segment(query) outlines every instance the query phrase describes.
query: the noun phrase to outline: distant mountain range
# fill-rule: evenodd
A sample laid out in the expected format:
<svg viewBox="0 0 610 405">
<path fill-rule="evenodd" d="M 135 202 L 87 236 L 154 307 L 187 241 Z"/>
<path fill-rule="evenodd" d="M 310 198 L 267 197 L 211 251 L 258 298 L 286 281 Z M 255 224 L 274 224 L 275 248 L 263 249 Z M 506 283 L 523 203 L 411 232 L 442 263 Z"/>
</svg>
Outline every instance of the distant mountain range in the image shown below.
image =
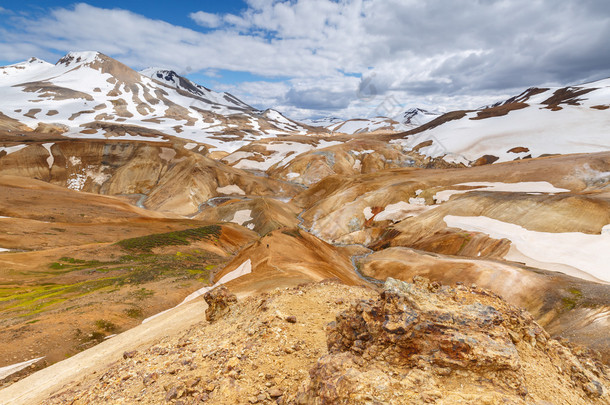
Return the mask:
<svg viewBox="0 0 610 405">
<path fill-rule="evenodd" d="M 253 140 L 280 135 L 305 134 L 312 130 L 272 110 L 260 111 L 248 105 L 230 94 L 216 92 L 194 83 L 170 70 L 156 69 L 147 69 L 139 73 L 112 58 L 97 52 L 71 52 L 62 58 L 54 65 L 35 58 L 13 65 L 0 68 L 0 96 L 3 100 L 2 113 L 34 129 L 40 123 L 59 125 L 67 130 L 65 135 L 78 138 L 103 138 L 107 136 L 118 137 L 111 132 L 115 125 L 143 127 L 160 133 L 150 135 L 152 139 L 167 136 L 174 136 L 198 142 L 220 150 L 231 151 Z"/>
</svg>

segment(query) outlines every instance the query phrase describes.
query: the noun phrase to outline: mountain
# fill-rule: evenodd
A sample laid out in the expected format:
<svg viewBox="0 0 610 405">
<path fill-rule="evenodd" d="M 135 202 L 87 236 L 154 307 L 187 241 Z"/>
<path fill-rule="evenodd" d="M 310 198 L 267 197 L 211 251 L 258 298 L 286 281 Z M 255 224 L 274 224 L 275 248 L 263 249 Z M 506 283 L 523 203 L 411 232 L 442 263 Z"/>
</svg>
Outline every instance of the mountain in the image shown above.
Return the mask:
<svg viewBox="0 0 610 405">
<path fill-rule="evenodd" d="M 478 110 L 455 111 L 439 117 L 399 137 L 394 137 L 394 142 L 408 149 L 416 149 L 427 157 L 443 159 L 448 162 L 470 165 L 479 162 L 503 162 L 522 158 L 558 154 L 603 152 L 610 148 L 607 128 L 610 123 L 608 92 L 610 88 L 610 78 L 599 81 L 561 88 L 531 88 L 516 96 L 492 106 Z"/>
<path fill-rule="evenodd" d="M 336 117 L 324 117 L 322 118 L 300 120 L 303 122 L 309 125 L 319 127 L 325 127 L 345 121 L 343 119 Z"/>
<path fill-rule="evenodd" d="M 138 72 L 142 75 L 161 82 L 180 90 L 193 94 L 194 96 L 208 100 L 212 104 L 223 105 L 234 108 L 236 107 L 248 111 L 255 111 L 255 109 L 246 104 L 229 93 L 217 93 L 203 86 L 197 84 L 179 75 L 175 71 L 159 68 L 148 68 Z"/>
<path fill-rule="evenodd" d="M 54 125 L 63 129 L 64 135 L 72 138 L 103 139 L 110 137 L 117 139 L 133 139 L 133 135 L 118 135 L 112 131 L 117 126 L 131 126 L 157 131 L 155 135 L 148 134 L 142 135 L 152 140 L 162 140 L 172 136 L 204 144 L 211 149 L 230 152 L 253 140 L 271 136 L 306 133 L 307 129 L 293 121 L 288 122 L 280 113 L 266 114 L 254 109 L 228 93 L 218 93 L 197 85 L 169 70 L 146 70 L 144 76 L 115 60 L 97 52 L 71 52 L 62 58 L 54 65 L 35 59 L 15 65 L 0 68 L 0 96 L 4 100 L 0 111 L 5 115 L 33 128 L 41 123 Z"/>
<path fill-rule="evenodd" d="M 328 129 L 334 133 L 355 134 L 377 132 L 393 132 L 404 131 L 410 128 L 410 126 L 406 126 L 392 119 L 385 117 L 374 117 L 376 118 L 358 119 L 352 119 L 332 124 L 326 127 Z"/>
<path fill-rule="evenodd" d="M 426 123 L 436 118 L 442 114 L 418 108 L 413 108 L 404 112 L 401 119 L 398 121 L 394 118 L 383 117 L 365 118 L 355 118 L 347 120 L 331 117 L 305 121 L 310 125 L 323 127 L 335 133 L 351 134 L 349 135 L 376 132 L 401 132 L 410 130 Z"/>
<path fill-rule="evenodd" d="M 383 403 L 398 395 L 401 402 L 422 402 L 541 403 L 553 396 L 569 403 L 605 403 L 610 359 L 610 272 L 610 208 L 609 81 L 552 89 L 534 88 L 485 108 L 439 114 L 421 109 L 409 109 L 400 119 L 336 120 L 298 123 L 274 109 L 257 110 L 227 94 L 198 85 L 170 70 L 153 68 L 138 72 L 100 53 L 68 53 L 55 65 L 35 59 L 0 69 L 0 403 L 80 403 L 226 401 L 270 402 L 337 403 L 341 397 Z M 201 324 L 207 310 L 217 322 Z"/>
<path fill-rule="evenodd" d="M 419 108 L 413 108 L 406 111 L 403 115 L 402 122 L 405 124 L 409 124 L 417 126 L 420 126 L 429 122 L 437 118 L 442 114 L 435 111 L 431 111 Z"/>
</svg>

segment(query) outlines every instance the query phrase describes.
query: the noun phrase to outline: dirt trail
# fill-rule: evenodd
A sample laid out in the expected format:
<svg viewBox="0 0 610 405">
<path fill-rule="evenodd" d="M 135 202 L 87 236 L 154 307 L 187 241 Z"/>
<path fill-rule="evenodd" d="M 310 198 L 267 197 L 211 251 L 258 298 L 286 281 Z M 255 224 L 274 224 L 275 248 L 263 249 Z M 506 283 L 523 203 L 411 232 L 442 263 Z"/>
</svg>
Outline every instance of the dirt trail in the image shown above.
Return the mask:
<svg viewBox="0 0 610 405">
<path fill-rule="evenodd" d="M 143 346 L 149 346 L 153 341 L 168 335 L 174 335 L 205 319 L 205 312 L 207 305 L 202 298 L 177 307 L 147 323 L 137 326 L 91 348 L 35 373 L 0 391 L 0 405 L 14 405 L 23 404 L 31 405 L 39 403 L 54 393 L 58 392 L 69 384 L 91 373 L 105 369 L 110 364 L 120 359 L 125 351 L 130 351 Z"/>
</svg>

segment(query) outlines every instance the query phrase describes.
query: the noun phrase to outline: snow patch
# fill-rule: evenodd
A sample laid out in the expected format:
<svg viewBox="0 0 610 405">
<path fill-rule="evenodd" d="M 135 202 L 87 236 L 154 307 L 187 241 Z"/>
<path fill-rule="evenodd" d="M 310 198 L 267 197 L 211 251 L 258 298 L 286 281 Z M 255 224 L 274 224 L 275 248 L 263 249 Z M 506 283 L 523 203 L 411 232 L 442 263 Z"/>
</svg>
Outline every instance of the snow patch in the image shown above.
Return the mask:
<svg viewBox="0 0 610 405">
<path fill-rule="evenodd" d="M 44 358 L 44 356 L 30 360 L 12 365 L 3 367 L 0 368 L 0 380 L 4 379 L 36 363 Z"/>
<path fill-rule="evenodd" d="M 540 181 L 538 182 L 520 182 L 514 183 L 492 182 L 473 182 L 456 184 L 455 186 L 476 187 L 475 189 L 461 190 L 454 190 L 450 189 L 441 191 L 436 193 L 433 198 L 438 205 L 449 200 L 451 196 L 458 194 L 462 194 L 474 191 L 510 192 L 519 193 L 540 193 L 551 194 L 565 192 L 570 192 L 570 190 L 556 187 L 545 181 Z"/>
<path fill-rule="evenodd" d="M 409 217 L 417 216 L 435 207 L 425 205 L 421 203 L 420 199 L 411 198 L 408 203 L 403 201 L 393 204 L 387 205 L 384 210 L 375 217 L 375 221 L 382 221 L 389 220 L 395 222 L 397 222 Z M 412 200 L 416 200 L 413 203 Z"/>
<path fill-rule="evenodd" d="M 288 179 L 291 180 L 296 178 L 300 176 L 300 174 L 295 172 L 291 172 L 286 175 L 287 180 Z"/>
<path fill-rule="evenodd" d="M 226 185 L 228 186 L 221 187 L 217 187 L 216 191 L 219 193 L 229 195 L 245 195 L 245 193 L 239 186 L 235 185 Z"/>
<path fill-rule="evenodd" d="M 81 164 L 81 160 L 80 158 L 75 156 L 70 156 L 68 160 L 73 166 Z"/>
<path fill-rule="evenodd" d="M 254 219 L 251 216 L 251 210 L 239 210 L 235 212 L 233 218 L 228 222 L 236 223 L 240 225 L 242 225 L 246 222 L 247 222 Z"/>
<path fill-rule="evenodd" d="M 547 264 L 545 268 L 553 270 L 553 264 L 560 264 L 573 267 L 591 276 L 592 280 L 610 282 L 610 269 L 608 265 L 610 261 L 610 229 L 609 225 L 604 226 L 601 235 L 594 235 L 577 232 L 554 233 L 531 231 L 517 225 L 496 220 L 485 216 L 471 217 L 466 217 L 447 215 L 444 220 L 448 227 L 459 228 L 467 231 L 480 232 L 484 233 L 495 239 L 509 239 L 512 243 L 525 258 L 526 264 L 536 267 L 540 267 L 540 263 Z M 584 278 L 582 274 L 571 274 L 577 277 Z M 511 260 L 509 253 L 504 259 Z M 521 256 L 518 261 L 523 261 Z"/>
<path fill-rule="evenodd" d="M 70 190 L 80 191 L 84 187 L 87 177 L 85 174 L 77 173 L 73 173 L 67 180 L 67 188 L 72 189 Z"/>
<path fill-rule="evenodd" d="M 28 146 L 26 145 L 14 145 L 16 146 L 4 147 L 0 147 L 0 152 L 5 151 L 7 154 L 8 155 L 12 153 L 16 152 Z"/>
<path fill-rule="evenodd" d="M 53 165 L 54 161 L 54 157 L 51 151 L 51 147 L 55 144 L 53 143 L 45 143 L 41 145 L 48 151 L 49 155 L 47 158 L 47 162 L 49 169 L 51 169 Z"/>
</svg>

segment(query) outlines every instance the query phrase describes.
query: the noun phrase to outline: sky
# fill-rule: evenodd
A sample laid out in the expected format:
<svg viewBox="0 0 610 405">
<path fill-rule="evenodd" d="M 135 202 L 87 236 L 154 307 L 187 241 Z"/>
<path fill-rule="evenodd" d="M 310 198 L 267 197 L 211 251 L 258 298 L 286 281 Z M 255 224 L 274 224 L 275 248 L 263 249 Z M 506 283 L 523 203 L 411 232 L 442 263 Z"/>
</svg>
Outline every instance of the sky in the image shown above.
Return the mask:
<svg viewBox="0 0 610 405">
<path fill-rule="evenodd" d="M 245 0 L 160 2 L 144 1 L 39 1 L 17 2 L 0 0 L 0 65 L 15 63 L 35 56 L 53 63 L 69 51 L 95 50 L 110 56 L 137 70 L 152 66 L 172 69 L 198 83 L 218 91 L 228 91 L 256 108 L 274 108 L 294 119 L 329 117 L 350 118 L 380 116 L 399 117 L 406 109 L 416 107 L 442 111 L 478 107 L 510 97 L 531 86 L 564 86 L 610 77 L 610 2 L 606 0 L 319 0 Z"/>
</svg>

